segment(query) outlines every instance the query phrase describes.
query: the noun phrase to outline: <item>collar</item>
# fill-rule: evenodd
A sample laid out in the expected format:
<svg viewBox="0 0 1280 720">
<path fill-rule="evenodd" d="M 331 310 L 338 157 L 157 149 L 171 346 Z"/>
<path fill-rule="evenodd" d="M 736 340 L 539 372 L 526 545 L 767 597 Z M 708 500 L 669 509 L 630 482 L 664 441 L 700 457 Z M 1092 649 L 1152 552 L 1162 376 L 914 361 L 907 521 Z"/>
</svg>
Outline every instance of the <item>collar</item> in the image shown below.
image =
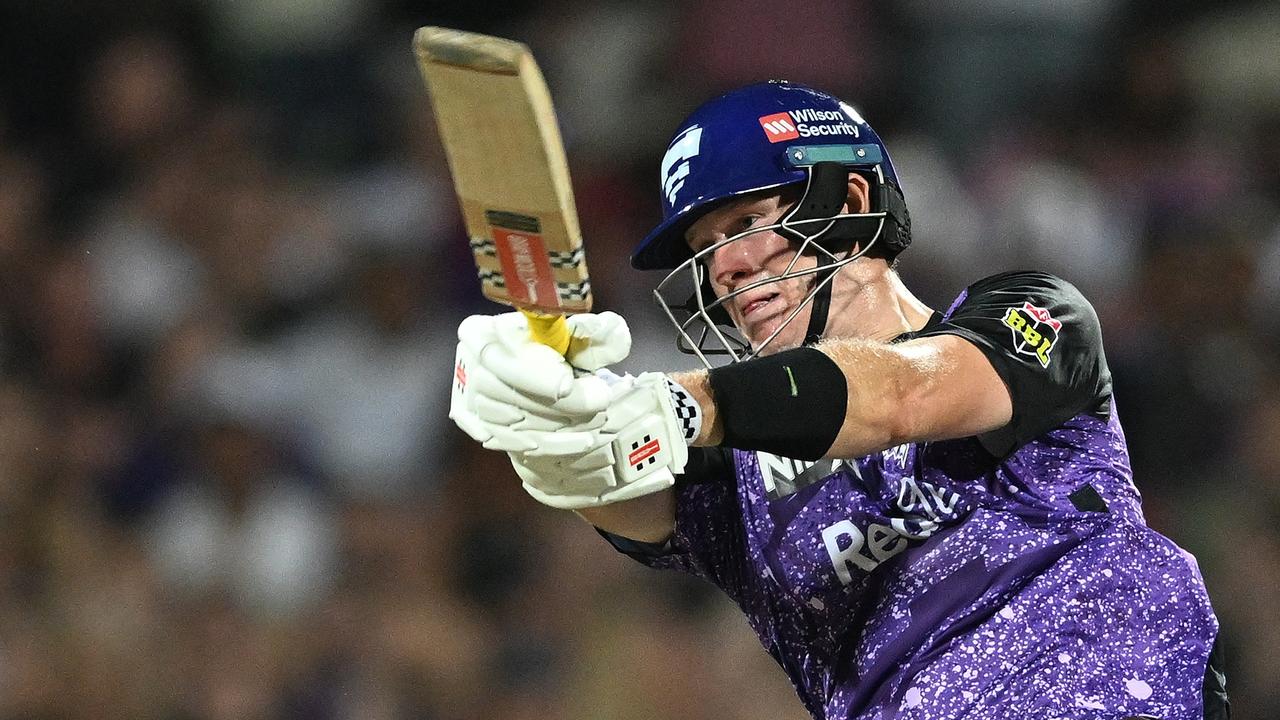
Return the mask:
<svg viewBox="0 0 1280 720">
<path fill-rule="evenodd" d="M 920 330 L 908 331 L 903 333 L 890 340 L 890 344 L 894 344 L 907 341 L 913 339 L 921 334 L 938 326 L 943 322 L 944 318 L 943 314 L 935 310 L 931 314 L 925 325 Z"/>
</svg>

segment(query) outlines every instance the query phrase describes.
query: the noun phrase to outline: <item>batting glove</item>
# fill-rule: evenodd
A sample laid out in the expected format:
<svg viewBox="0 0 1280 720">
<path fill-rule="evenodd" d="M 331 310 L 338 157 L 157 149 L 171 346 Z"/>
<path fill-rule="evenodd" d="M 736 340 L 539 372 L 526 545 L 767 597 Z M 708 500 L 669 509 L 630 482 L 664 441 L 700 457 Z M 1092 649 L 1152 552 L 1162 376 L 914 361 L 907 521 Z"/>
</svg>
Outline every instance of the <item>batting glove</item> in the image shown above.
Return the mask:
<svg viewBox="0 0 1280 720">
<path fill-rule="evenodd" d="M 460 325 L 449 416 L 466 433 L 489 449 L 554 454 L 564 454 L 594 442 L 587 435 L 604 424 L 603 412 L 610 399 L 609 383 L 586 372 L 623 360 L 630 351 L 630 334 L 624 320 L 615 313 L 570 316 L 567 320 L 573 333 L 568 358 L 531 339 L 527 322 L 520 312 L 495 316 L 471 315 Z M 543 435 L 526 434 L 536 430 Z"/>
<path fill-rule="evenodd" d="M 593 369 L 625 358 L 631 338 L 622 318 L 612 313 L 570 317 L 574 340 L 567 359 L 531 340 L 523 317 L 514 313 L 495 317 L 473 316 L 461 325 L 450 415 L 466 433 L 489 448 L 507 451 L 529 494 L 552 507 L 577 509 L 626 500 L 670 487 L 687 461 L 686 440 L 696 436 L 696 427 L 689 427 L 696 408 L 680 388 L 658 372 L 637 377 L 619 377 L 605 370 L 592 375 L 574 371 Z"/>
<path fill-rule="evenodd" d="M 684 470 L 688 457 L 688 450 L 672 404 L 672 395 L 666 376 L 660 373 L 645 373 L 637 377 L 609 377 L 612 399 L 604 412 L 605 420 L 598 430 L 588 432 L 570 431 L 574 437 L 590 438 L 589 442 L 564 454 L 509 452 L 511 461 L 527 492 L 542 504 L 563 509 L 583 509 L 631 499 L 663 490 L 674 485 L 674 475 Z M 545 441 L 543 430 L 520 431 L 539 444 Z"/>
</svg>

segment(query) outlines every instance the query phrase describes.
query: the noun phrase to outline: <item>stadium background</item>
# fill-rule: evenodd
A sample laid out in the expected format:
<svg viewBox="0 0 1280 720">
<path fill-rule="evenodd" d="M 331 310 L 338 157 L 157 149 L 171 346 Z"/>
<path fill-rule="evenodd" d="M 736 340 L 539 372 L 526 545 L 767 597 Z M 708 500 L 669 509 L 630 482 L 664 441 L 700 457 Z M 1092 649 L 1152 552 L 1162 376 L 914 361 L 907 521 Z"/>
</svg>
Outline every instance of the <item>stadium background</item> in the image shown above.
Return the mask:
<svg viewBox="0 0 1280 720">
<path fill-rule="evenodd" d="M 668 133 L 695 104 L 740 83 L 781 76 L 840 93 L 860 107 L 892 148 L 917 225 L 901 272 L 937 308 L 972 280 L 999 269 L 1039 266 L 1074 280 L 1097 305 L 1149 522 L 1198 555 L 1223 625 L 1240 719 L 1280 717 L 1280 321 L 1280 7 L 1275 3 L 1091 0 L 583 2 L 430 3 L 405 0 L 0 1 L 0 718 L 231 719 L 803 718 L 799 703 L 734 610 L 705 587 L 639 568 L 611 550 L 576 518 L 543 508 L 522 494 L 504 458 L 469 444 L 445 417 L 454 327 L 468 313 L 498 311 L 478 297 L 447 174 L 408 47 L 413 27 L 434 23 L 509 35 L 528 42 L 542 62 L 560 110 L 599 302 L 633 320 L 638 348 L 629 369 L 686 368 L 647 293 L 656 279 L 626 269 L 627 250 L 657 218 L 656 169 Z"/>
</svg>

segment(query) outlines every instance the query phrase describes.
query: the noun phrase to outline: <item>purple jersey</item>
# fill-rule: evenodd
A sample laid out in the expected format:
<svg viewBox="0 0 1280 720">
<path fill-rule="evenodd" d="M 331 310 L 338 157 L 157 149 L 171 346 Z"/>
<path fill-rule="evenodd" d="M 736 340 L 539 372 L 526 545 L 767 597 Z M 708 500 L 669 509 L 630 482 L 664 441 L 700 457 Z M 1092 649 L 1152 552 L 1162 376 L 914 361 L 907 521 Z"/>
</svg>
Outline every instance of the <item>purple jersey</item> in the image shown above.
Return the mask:
<svg viewBox="0 0 1280 720">
<path fill-rule="evenodd" d="M 732 471 L 713 471 L 716 449 L 699 457 L 678 489 L 676 534 L 660 552 L 645 552 L 615 537 L 614 543 L 647 564 L 690 572 L 713 582 L 736 602 L 815 718 L 900 720 L 1154 717 L 1163 720 L 1201 719 L 1220 688 L 1203 686 L 1218 626 L 1193 557 L 1145 525 L 1110 387 L 1096 316 L 1073 286 L 1043 273 L 1009 273 L 977 282 L 923 330 L 901 339 L 947 333 L 960 335 L 981 348 L 1009 388 L 1015 407 L 1011 424 L 985 436 L 908 444 L 852 460 L 804 462 L 757 452 L 732 450 Z"/>
</svg>

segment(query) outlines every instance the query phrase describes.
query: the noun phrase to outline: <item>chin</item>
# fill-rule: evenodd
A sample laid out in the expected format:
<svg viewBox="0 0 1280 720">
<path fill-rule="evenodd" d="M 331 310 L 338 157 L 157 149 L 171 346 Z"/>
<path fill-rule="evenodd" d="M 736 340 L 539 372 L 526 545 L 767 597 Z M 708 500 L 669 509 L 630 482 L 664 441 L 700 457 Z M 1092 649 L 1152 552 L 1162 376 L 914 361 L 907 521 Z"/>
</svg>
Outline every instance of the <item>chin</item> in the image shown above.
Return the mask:
<svg viewBox="0 0 1280 720">
<path fill-rule="evenodd" d="M 800 347 L 803 343 L 804 335 L 809 323 L 809 313 L 806 311 L 799 314 L 784 328 L 772 342 L 759 351 L 759 356 L 765 356 Z M 766 321 L 759 331 L 750 336 L 750 342 L 753 348 L 758 348 L 777 328 L 776 322 L 780 322 L 786 317 L 785 313 L 777 317 L 776 321 Z"/>
<path fill-rule="evenodd" d="M 778 353 L 786 350 L 793 349 L 800 346 L 802 342 L 802 338 L 798 337 L 793 337 L 794 333 L 789 329 L 782 332 L 771 342 L 766 346 L 759 350 L 758 355 L 762 356 L 766 356 Z M 764 332 L 761 337 L 761 343 L 768 338 L 769 332 Z M 754 340 L 751 345 L 754 348 L 760 347 Z"/>
</svg>

